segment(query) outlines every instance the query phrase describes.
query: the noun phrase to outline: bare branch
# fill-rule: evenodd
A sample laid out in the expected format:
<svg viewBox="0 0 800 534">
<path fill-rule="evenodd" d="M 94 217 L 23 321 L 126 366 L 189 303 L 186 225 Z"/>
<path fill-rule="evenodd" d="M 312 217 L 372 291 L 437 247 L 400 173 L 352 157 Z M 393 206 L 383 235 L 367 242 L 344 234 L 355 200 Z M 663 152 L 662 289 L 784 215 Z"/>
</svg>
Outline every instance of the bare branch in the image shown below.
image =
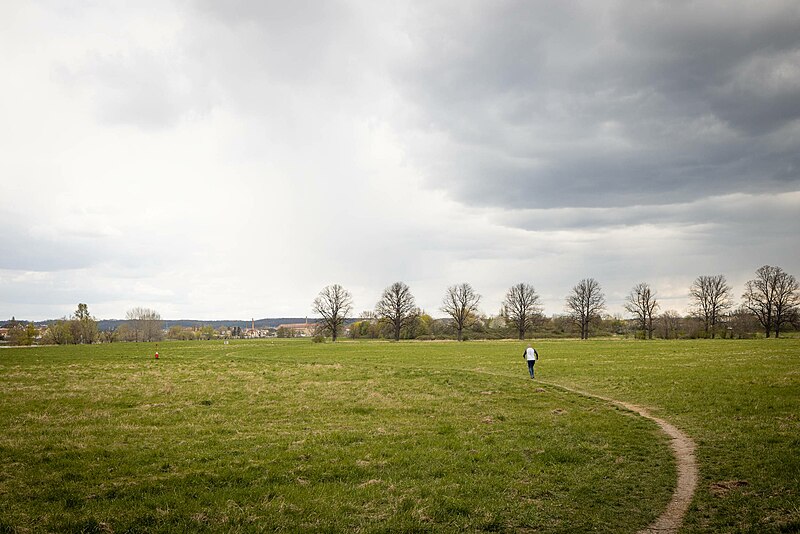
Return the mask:
<svg viewBox="0 0 800 534">
<path fill-rule="evenodd" d="M 344 324 L 345 319 L 352 309 L 352 298 L 349 292 L 339 285 L 336 284 L 324 287 L 311 305 L 314 312 L 322 316 L 322 323 L 325 329 L 331 333 L 332 341 L 335 342 L 338 336 L 338 332 Z"/>
<path fill-rule="evenodd" d="M 720 274 L 711 276 L 699 276 L 692 284 L 689 295 L 693 302 L 693 308 L 692 313 L 703 320 L 706 334 L 710 334 L 713 339 L 716 334 L 716 327 L 726 312 L 732 308 L 731 292 L 732 288 L 728 286 L 725 276 Z"/>
<path fill-rule="evenodd" d="M 770 337 L 772 331 L 778 338 L 782 325 L 794 322 L 800 303 L 800 286 L 794 276 L 785 272 L 779 267 L 764 265 L 756 271 L 756 278 L 747 282 L 745 292 L 742 296 L 746 308 L 754 314 L 764 328 L 766 337 Z"/>
<path fill-rule="evenodd" d="M 524 339 L 526 333 L 533 327 L 535 322 L 541 315 L 543 309 L 539 302 L 539 296 L 531 285 L 522 283 L 518 283 L 510 288 L 507 293 L 503 305 L 503 314 L 510 323 L 517 329 L 520 340 Z"/>
<path fill-rule="evenodd" d="M 413 313 L 416 308 L 415 300 L 408 286 L 402 282 L 396 282 L 385 289 L 380 299 L 376 305 L 375 314 L 380 318 L 390 323 L 393 328 L 394 339 L 399 341 L 402 328 L 416 317 Z"/>
<path fill-rule="evenodd" d="M 653 327 L 653 317 L 655 311 L 659 306 L 655 298 L 655 294 L 645 281 L 634 286 L 630 293 L 626 298 L 625 308 L 629 313 L 633 314 L 639 323 L 647 338 L 652 339 Z"/>
<path fill-rule="evenodd" d="M 580 281 L 577 285 L 572 288 L 572 292 L 566 299 L 565 309 L 569 312 L 570 316 L 581 328 L 581 339 L 588 339 L 588 335 L 589 325 L 593 319 L 599 318 L 601 313 L 605 310 L 605 297 L 598 282 L 592 278 L 588 278 Z"/>
<path fill-rule="evenodd" d="M 467 283 L 462 283 L 448 287 L 443 300 L 441 310 L 449 315 L 453 320 L 456 326 L 457 332 L 457 337 L 460 342 L 463 338 L 463 329 L 474 322 L 481 296 L 475 292 L 471 285 Z"/>
</svg>

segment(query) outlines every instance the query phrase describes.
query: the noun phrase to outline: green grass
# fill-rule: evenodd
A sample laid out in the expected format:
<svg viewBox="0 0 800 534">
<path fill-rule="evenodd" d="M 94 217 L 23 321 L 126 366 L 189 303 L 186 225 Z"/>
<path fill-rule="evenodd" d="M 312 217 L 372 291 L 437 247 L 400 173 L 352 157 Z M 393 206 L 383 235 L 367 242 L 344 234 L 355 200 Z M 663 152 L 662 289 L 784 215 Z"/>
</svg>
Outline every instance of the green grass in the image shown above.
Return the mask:
<svg viewBox="0 0 800 534">
<path fill-rule="evenodd" d="M 666 441 L 655 424 L 603 403 L 527 379 L 521 344 L 509 342 L 313 344 L 306 340 L 285 341 L 161 343 L 161 360 L 152 360 L 153 345 L 129 344 L 0 350 L 0 532 L 13 531 L 394 531 L 588 531 L 636 532 L 660 514 L 675 486 L 674 464 Z M 542 356 L 536 378 L 642 404 L 681 427 L 698 442 L 701 482 L 686 524 L 686 531 L 790 531 L 799 529 L 798 437 L 800 340 L 722 341 L 698 342 L 549 341 L 536 344 Z"/>
<path fill-rule="evenodd" d="M 556 382 L 657 408 L 656 413 L 680 427 L 697 442 L 700 479 L 697 494 L 686 521 L 685 532 L 800 532 L 800 339 L 761 340 L 712 340 L 673 342 L 596 342 L 583 345 L 543 344 L 545 352 L 550 354 L 548 378 Z"/>
</svg>

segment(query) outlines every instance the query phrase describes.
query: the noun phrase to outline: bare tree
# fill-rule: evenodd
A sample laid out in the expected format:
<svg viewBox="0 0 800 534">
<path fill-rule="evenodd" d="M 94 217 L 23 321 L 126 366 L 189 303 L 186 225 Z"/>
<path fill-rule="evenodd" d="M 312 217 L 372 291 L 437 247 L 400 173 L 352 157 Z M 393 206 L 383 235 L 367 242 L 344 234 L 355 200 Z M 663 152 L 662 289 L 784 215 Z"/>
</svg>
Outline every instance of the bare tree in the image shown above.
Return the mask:
<svg viewBox="0 0 800 534">
<path fill-rule="evenodd" d="M 677 338 L 678 326 L 681 318 L 677 311 L 673 310 L 665 310 L 659 317 L 660 325 L 661 323 L 662 334 L 665 339 Z"/>
<path fill-rule="evenodd" d="M 778 338 L 782 325 L 791 323 L 792 324 L 797 324 L 798 308 L 800 305 L 800 286 L 794 276 L 787 273 L 778 268 L 780 272 L 777 277 L 774 299 L 775 316 L 774 323 L 774 329 L 775 337 Z"/>
<path fill-rule="evenodd" d="M 756 315 L 748 308 L 742 304 L 740 307 L 732 311 L 729 315 L 728 323 L 732 337 L 736 337 L 740 339 L 752 336 L 759 328 L 759 321 Z"/>
<path fill-rule="evenodd" d="M 163 322 L 160 315 L 157 311 L 148 308 L 136 307 L 126 311 L 126 318 L 131 338 L 136 342 L 140 341 L 149 342 L 162 340 L 163 334 Z"/>
<path fill-rule="evenodd" d="M 645 335 L 648 339 L 652 339 L 653 329 L 653 317 L 655 310 L 659 307 L 654 293 L 646 282 L 642 282 L 633 287 L 626 299 L 624 307 L 628 312 L 634 315 Z"/>
<path fill-rule="evenodd" d="M 780 268 L 765 265 L 756 270 L 756 278 L 747 282 L 745 286 L 745 291 L 742 297 L 745 307 L 754 314 L 764 329 L 765 337 L 769 338 L 772 332 L 775 316 L 775 296 L 778 271 L 782 272 Z"/>
<path fill-rule="evenodd" d="M 690 297 L 693 302 L 693 314 L 700 318 L 703 322 L 706 335 L 711 334 L 712 340 L 716 334 L 716 327 L 723 317 L 726 311 L 730 310 L 732 306 L 731 294 L 732 288 L 728 286 L 725 276 L 720 274 L 711 276 L 704 275 L 697 278 L 690 287 Z"/>
<path fill-rule="evenodd" d="M 512 325 L 517 329 L 519 340 L 523 340 L 527 332 L 532 329 L 537 319 L 540 318 L 543 309 L 541 305 L 539 296 L 535 291 L 532 285 L 523 283 L 519 283 L 509 288 L 502 306 L 502 316 Z"/>
<path fill-rule="evenodd" d="M 462 283 L 448 287 L 443 300 L 441 310 L 449 315 L 454 321 L 456 328 L 458 341 L 462 341 L 463 337 L 463 329 L 474 322 L 481 296 L 476 293 L 469 283 Z"/>
<path fill-rule="evenodd" d="M 395 282 L 384 290 L 380 299 L 376 305 L 375 312 L 377 316 L 391 324 L 393 331 L 393 336 L 396 341 L 400 339 L 401 329 L 417 318 L 414 312 L 416 308 L 415 300 L 408 286 L 402 282 Z"/>
<path fill-rule="evenodd" d="M 142 336 L 143 340 L 149 342 L 163 340 L 163 322 L 160 315 L 157 311 L 150 309 L 145 309 L 144 313 L 141 317 L 143 326 Z"/>
<path fill-rule="evenodd" d="M 596 318 L 600 317 L 601 312 L 605 309 L 605 297 L 598 282 L 592 278 L 588 278 L 580 281 L 577 285 L 572 288 L 572 292 L 567 298 L 565 307 L 573 321 L 580 326 L 581 332 L 581 339 L 588 339 L 589 327 L 591 321 Z"/>
<path fill-rule="evenodd" d="M 128 310 L 126 313 L 126 319 L 128 328 L 130 332 L 130 336 L 134 342 L 140 341 L 140 338 L 143 327 L 140 317 L 144 310 L 143 308 L 137 307 Z"/>
<path fill-rule="evenodd" d="M 352 298 L 349 292 L 339 285 L 336 284 L 324 287 L 315 299 L 312 306 L 313 311 L 322 316 L 322 325 L 325 330 L 330 332 L 333 342 L 336 341 L 339 332 L 352 308 Z"/>
<path fill-rule="evenodd" d="M 792 323 L 797 314 L 798 304 L 800 304 L 800 287 L 794 276 L 787 273 L 777 266 L 764 265 L 756 271 L 756 278 L 747 282 L 745 292 L 742 296 L 746 308 L 755 315 L 764 330 L 766 338 L 770 336 L 773 331 L 778 338 L 782 325 Z"/>
</svg>

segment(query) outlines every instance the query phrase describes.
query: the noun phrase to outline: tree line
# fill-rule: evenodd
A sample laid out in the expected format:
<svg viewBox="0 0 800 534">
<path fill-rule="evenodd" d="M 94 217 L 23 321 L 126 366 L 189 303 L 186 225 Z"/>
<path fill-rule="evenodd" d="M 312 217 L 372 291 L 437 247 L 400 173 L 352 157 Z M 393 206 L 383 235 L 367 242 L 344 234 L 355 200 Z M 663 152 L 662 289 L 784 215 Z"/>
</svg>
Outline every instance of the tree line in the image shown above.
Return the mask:
<svg viewBox="0 0 800 534">
<path fill-rule="evenodd" d="M 800 328 L 800 286 L 795 277 L 779 267 L 766 265 L 756 270 L 754 278 L 747 282 L 738 307 L 734 307 L 733 292 L 724 275 L 703 275 L 696 278 L 689 287 L 690 308 L 688 316 L 683 317 L 673 310 L 662 310 L 655 291 L 646 281 L 635 284 L 625 299 L 624 307 L 631 320 L 607 315 L 605 295 L 599 282 L 591 277 L 583 279 L 573 286 L 564 301 L 564 314 L 545 318 L 540 296 L 531 284 L 521 282 L 510 287 L 506 293 L 499 313 L 492 317 L 478 311 L 482 296 L 467 282 L 456 284 L 446 288 L 439 310 L 448 318 L 436 320 L 419 308 L 409 286 L 403 282 L 396 282 L 384 289 L 373 310 L 363 311 L 354 322 L 351 317 L 353 303 L 351 293 L 338 284 L 326 286 L 313 301 L 312 310 L 322 318 L 318 322 L 318 334 L 331 337 L 335 342 L 345 330 L 351 338 L 422 339 L 450 338 L 460 340 L 482 338 L 570 337 L 574 335 L 586 340 L 591 335 L 635 335 L 642 338 L 715 337 L 747 337 L 760 330 L 765 337 L 778 336 L 788 328 Z M 41 336 L 33 324 L 13 321 L 7 324 L 6 342 L 17 345 L 44 344 L 86 344 L 117 341 L 140 342 L 161 341 L 165 335 L 160 313 L 148 308 L 136 307 L 126 311 L 126 321 L 114 330 L 100 331 L 86 304 L 80 302 L 73 315 L 51 322 Z M 170 340 L 210 339 L 222 335 L 209 326 L 199 330 L 174 326 L 165 334 Z"/>
<path fill-rule="evenodd" d="M 725 327 L 724 336 L 745 336 L 752 333 L 757 322 L 766 337 L 777 336 L 788 327 L 800 328 L 800 286 L 794 276 L 777 267 L 766 265 L 757 270 L 755 278 L 746 283 L 740 306 L 734 309 L 733 290 L 723 274 L 698 276 L 689 287 L 690 313 L 688 318 L 681 318 L 674 310 L 666 310 L 659 314 L 660 304 L 655 290 L 646 282 L 636 284 L 625 298 L 624 309 L 632 316 L 636 333 L 651 340 L 657 327 L 661 326 L 660 337 L 676 337 L 683 331 L 687 337 L 717 337 Z M 486 337 L 513 332 L 519 340 L 525 339 L 535 330 L 547 335 L 542 328 L 547 324 L 552 333 L 567 332 L 557 324 L 567 319 L 581 339 L 588 339 L 591 329 L 596 329 L 604 320 L 611 323 L 611 333 L 628 333 L 622 318 L 607 317 L 605 296 L 598 281 L 590 277 L 579 281 L 565 298 L 565 316 L 548 318 L 543 315 L 540 297 L 531 284 L 518 282 L 507 291 L 498 317 L 489 317 L 479 314 L 480 296 L 469 283 L 460 283 L 447 288 L 439 309 L 448 316 L 447 323 L 438 325 L 438 335 L 464 341 L 466 332 L 475 337 Z M 417 307 L 411 289 L 403 282 L 395 282 L 384 290 L 373 310 L 364 313 L 349 328 L 350 337 L 380 337 L 394 339 L 435 337 L 436 321 Z M 352 295 L 339 284 L 324 287 L 312 304 L 313 311 L 321 316 L 320 333 L 330 336 L 334 342 L 338 338 L 353 307 Z M 698 333 L 696 325 L 703 329 Z"/>
<path fill-rule="evenodd" d="M 48 324 L 42 333 L 31 323 L 24 324 L 14 320 L 6 340 L 13 345 L 31 345 L 36 342 L 53 345 L 74 344 L 91 344 L 100 342 L 109 343 L 117 341 L 140 342 L 160 341 L 163 337 L 163 323 L 159 313 L 148 308 L 135 307 L 126 312 L 126 321 L 116 329 L 100 330 L 96 318 L 90 314 L 87 303 L 79 303 L 75 312 L 69 317 L 63 317 Z"/>
<path fill-rule="evenodd" d="M 49 324 L 42 334 L 33 323 L 22 324 L 12 320 L 15 324 L 9 329 L 8 340 L 11 345 L 31 345 L 37 341 L 44 344 L 90 344 L 98 341 L 102 338 L 96 321 L 89 312 L 87 303 L 79 303 L 75 312 L 69 317 L 64 317 Z"/>
</svg>

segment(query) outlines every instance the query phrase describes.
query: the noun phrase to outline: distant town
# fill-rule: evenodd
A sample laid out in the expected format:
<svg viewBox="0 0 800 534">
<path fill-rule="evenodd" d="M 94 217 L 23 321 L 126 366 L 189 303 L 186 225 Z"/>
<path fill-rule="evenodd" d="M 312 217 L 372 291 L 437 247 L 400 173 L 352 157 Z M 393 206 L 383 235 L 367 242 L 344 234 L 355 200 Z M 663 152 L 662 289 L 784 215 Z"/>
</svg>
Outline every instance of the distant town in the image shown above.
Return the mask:
<svg viewBox="0 0 800 534">
<path fill-rule="evenodd" d="M 162 320 L 158 318 L 134 318 L 123 320 L 95 320 L 90 317 L 80 318 L 80 312 L 76 312 L 76 317 L 42 321 L 26 321 L 13 318 L 0 324 L 0 344 L 12 345 L 122 342 L 211 339 L 241 339 L 313 337 L 319 327 L 319 322 L 306 318 L 252 319 L 248 321 L 234 320 L 224 321 L 176 320 Z"/>
</svg>

